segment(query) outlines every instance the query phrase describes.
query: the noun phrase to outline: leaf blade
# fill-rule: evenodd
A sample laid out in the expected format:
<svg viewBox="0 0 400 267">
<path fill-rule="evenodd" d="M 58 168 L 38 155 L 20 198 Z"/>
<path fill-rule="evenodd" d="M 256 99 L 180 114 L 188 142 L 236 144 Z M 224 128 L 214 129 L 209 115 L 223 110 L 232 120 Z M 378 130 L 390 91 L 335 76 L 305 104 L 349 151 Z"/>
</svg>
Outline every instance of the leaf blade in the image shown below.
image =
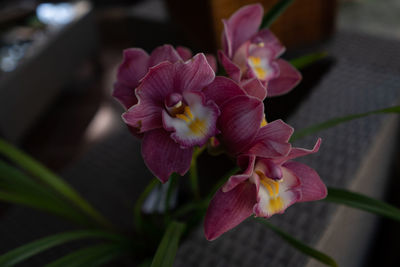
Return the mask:
<svg viewBox="0 0 400 267">
<path fill-rule="evenodd" d="M 362 194 L 350 191 L 343 189 L 328 187 L 328 196 L 323 200 L 330 202 L 338 204 L 342 204 L 376 214 L 398 221 L 400 221 L 400 209 L 382 201 L 366 196 Z"/>
<path fill-rule="evenodd" d="M 152 262 L 151 267 L 172 267 L 174 262 L 175 257 L 178 247 L 180 238 L 183 233 L 185 229 L 185 224 L 176 221 L 172 221 L 168 226 L 160 243 Z"/>
<path fill-rule="evenodd" d="M 76 231 L 60 233 L 37 240 L 34 241 L 14 249 L 0 256 L 0 266 L 6 267 L 14 265 L 35 255 L 58 245 L 76 240 L 87 238 L 97 238 L 110 240 L 115 241 L 120 241 L 124 239 L 121 236 L 102 231 L 96 230 L 83 230 L 79 231 Z"/>
<path fill-rule="evenodd" d="M 87 247 L 84 248 L 66 255 L 44 266 L 45 267 L 62 267 L 66 266 L 71 267 L 75 267 L 92 266 L 90 267 L 100 266 L 114 259 L 123 254 L 124 250 L 126 250 L 122 246 L 110 243 L 106 243 L 102 244 L 99 244 Z"/>
<path fill-rule="evenodd" d="M 40 163 L 35 160 L 31 157 L 13 146 L 9 144 L 0 138 L 0 153 L 19 166 L 23 169 L 30 173 L 37 178 L 63 196 L 68 199 L 78 207 L 86 214 L 101 225 L 108 228 L 112 227 L 110 223 L 94 208 L 83 198 L 80 196 L 78 192 L 62 179 L 48 169 Z"/>
<path fill-rule="evenodd" d="M 301 138 L 313 133 L 315 133 L 323 130 L 337 125 L 345 122 L 375 114 L 383 114 L 396 113 L 400 113 L 400 106 L 392 106 L 394 107 L 385 108 L 371 111 L 363 113 L 353 114 L 345 116 L 339 117 L 334 118 L 321 123 L 316 124 L 306 128 L 300 130 L 295 132 L 292 136 L 290 140 L 290 142 L 294 142 L 293 141 Z"/>
<path fill-rule="evenodd" d="M 293 2 L 295 0 L 280 0 L 279 2 L 272 7 L 268 13 L 264 16 L 261 24 L 260 29 L 268 28 Z"/>
<path fill-rule="evenodd" d="M 265 225 L 278 235 L 288 243 L 295 248 L 301 252 L 325 264 L 329 266 L 336 267 L 338 266 L 335 260 L 329 256 L 307 245 L 300 241 L 301 240 L 296 239 L 289 234 L 283 231 L 277 227 L 263 219 L 264 218 L 255 218 L 256 221 Z"/>
<path fill-rule="evenodd" d="M 69 203 L 63 199 L 62 199 L 43 186 L 37 183 L 20 171 L 0 160 L 0 200 L 7 202 L 25 205 L 40 210 L 45 211 L 64 218 L 84 226 L 93 226 L 93 223 L 85 216 Z"/>
<path fill-rule="evenodd" d="M 326 52 L 314 52 L 316 53 L 312 53 L 301 56 L 290 60 L 290 62 L 294 67 L 298 69 L 302 69 L 324 58 L 328 55 L 327 54 Z"/>
</svg>

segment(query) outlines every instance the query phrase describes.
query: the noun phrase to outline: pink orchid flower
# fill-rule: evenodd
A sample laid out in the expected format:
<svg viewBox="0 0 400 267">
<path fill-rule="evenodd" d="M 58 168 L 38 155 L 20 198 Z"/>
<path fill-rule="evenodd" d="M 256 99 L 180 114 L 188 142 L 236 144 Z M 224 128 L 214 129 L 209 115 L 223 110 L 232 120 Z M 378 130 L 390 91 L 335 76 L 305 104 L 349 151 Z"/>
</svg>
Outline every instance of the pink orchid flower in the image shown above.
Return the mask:
<svg viewBox="0 0 400 267">
<path fill-rule="evenodd" d="M 135 89 L 139 84 L 139 83 L 149 70 L 149 68 L 154 66 L 164 61 L 168 61 L 172 63 L 179 61 L 186 61 L 193 57 L 190 49 L 181 46 L 176 48 L 176 51 L 171 45 L 165 44 L 167 45 L 160 46 L 153 50 L 150 56 L 147 52 L 140 48 L 130 48 L 123 51 L 123 60 L 117 71 L 117 80 L 114 85 L 113 96 L 127 109 L 136 104 L 137 100 L 135 93 Z M 216 70 L 216 61 L 214 56 L 210 55 L 206 55 L 207 60 L 215 72 Z"/>
<path fill-rule="evenodd" d="M 259 4 L 244 6 L 237 11 L 227 20 L 223 20 L 224 28 L 222 39 L 223 50 L 218 53 L 220 61 L 231 78 L 240 83 L 246 91 L 250 91 L 250 96 L 252 91 L 264 91 L 264 99 L 267 93 L 269 97 L 280 95 L 287 93 L 299 83 L 301 79 L 301 75 L 290 63 L 278 57 L 286 50 L 276 37 L 267 29 L 258 31 L 264 14 L 263 7 Z"/>
<path fill-rule="evenodd" d="M 238 165 L 245 170 L 243 173 L 231 176 L 228 182 L 216 193 L 211 201 L 206 214 L 204 226 L 206 238 L 209 240 L 213 240 L 236 226 L 253 214 L 259 217 L 268 218 L 275 214 L 282 213 L 290 206 L 297 202 L 301 202 L 319 200 L 325 197 L 327 193 L 326 188 L 319 176 L 314 170 L 303 164 L 290 160 L 298 157 L 317 152 L 322 141 L 319 139 L 312 150 L 308 150 L 299 148 L 291 148 L 290 152 L 285 156 L 278 158 L 268 158 L 257 155 L 259 153 L 251 154 L 244 154 L 238 157 Z"/>
<path fill-rule="evenodd" d="M 168 61 L 164 61 L 149 69 L 134 92 L 138 102 L 128 109 L 122 116 L 126 124 L 140 134 L 143 134 L 142 149 L 142 155 L 147 166 L 157 178 L 163 182 L 167 181 L 170 175 L 174 172 L 184 175 L 189 169 L 192 157 L 193 147 L 204 145 L 208 139 L 217 133 L 216 122 L 220 112 L 216 104 L 202 93 L 202 89 L 211 83 L 216 75 L 203 54 L 198 54 L 186 62 L 179 60 L 174 63 Z"/>
<path fill-rule="evenodd" d="M 217 140 L 216 144 L 223 146 L 224 150 L 234 157 L 244 152 L 251 153 L 259 153 L 262 157 L 272 158 L 285 156 L 289 151 L 291 147 L 288 141 L 294 129 L 280 120 L 278 120 L 267 124 L 265 119 L 264 110 L 264 105 L 260 98 L 248 94 L 245 89 L 229 78 L 217 76 L 211 84 L 205 87 L 203 91 L 207 98 L 213 100 L 218 106 L 221 112 L 217 122 L 217 128 L 220 130 L 220 134 L 216 136 Z M 254 92 L 256 96 L 258 92 Z"/>
</svg>

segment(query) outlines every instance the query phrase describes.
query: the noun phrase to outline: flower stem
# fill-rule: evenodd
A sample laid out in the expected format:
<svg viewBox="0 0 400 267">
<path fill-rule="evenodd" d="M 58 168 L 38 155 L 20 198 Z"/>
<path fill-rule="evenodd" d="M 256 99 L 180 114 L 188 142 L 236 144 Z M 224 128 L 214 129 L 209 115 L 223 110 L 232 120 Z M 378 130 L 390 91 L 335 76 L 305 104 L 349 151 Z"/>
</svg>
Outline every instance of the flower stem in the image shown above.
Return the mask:
<svg viewBox="0 0 400 267">
<path fill-rule="evenodd" d="M 193 156 L 190 168 L 190 174 L 189 172 L 190 178 L 190 182 L 191 186 L 195 199 L 200 199 L 200 195 L 198 183 L 197 163 L 197 157 Z"/>
<path fill-rule="evenodd" d="M 189 174 L 190 178 L 190 182 L 193 193 L 196 200 L 199 200 L 200 198 L 200 194 L 198 182 L 198 178 L 197 161 L 197 157 L 204 151 L 206 146 L 202 146 L 204 147 L 196 148 L 195 149 L 193 153 Z"/>
</svg>

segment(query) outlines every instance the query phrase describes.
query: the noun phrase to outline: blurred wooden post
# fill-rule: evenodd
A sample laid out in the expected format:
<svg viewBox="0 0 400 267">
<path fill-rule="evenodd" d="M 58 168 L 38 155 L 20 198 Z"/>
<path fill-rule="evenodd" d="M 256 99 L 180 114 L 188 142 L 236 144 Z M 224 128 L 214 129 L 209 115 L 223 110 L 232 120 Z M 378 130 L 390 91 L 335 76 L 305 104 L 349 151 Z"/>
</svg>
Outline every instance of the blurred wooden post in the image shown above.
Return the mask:
<svg viewBox="0 0 400 267">
<path fill-rule="evenodd" d="M 263 5 L 266 12 L 280 0 L 203 0 L 197 1 L 175 0 L 166 0 L 173 21 L 178 24 L 195 47 L 207 51 L 215 51 L 220 45 L 221 33 L 223 28 L 222 19 L 227 18 L 238 9 L 245 5 L 259 2 Z M 333 33 L 335 22 L 337 0 L 297 0 L 285 11 L 271 27 L 271 29 L 280 39 L 286 47 L 304 46 L 327 38 Z"/>
</svg>

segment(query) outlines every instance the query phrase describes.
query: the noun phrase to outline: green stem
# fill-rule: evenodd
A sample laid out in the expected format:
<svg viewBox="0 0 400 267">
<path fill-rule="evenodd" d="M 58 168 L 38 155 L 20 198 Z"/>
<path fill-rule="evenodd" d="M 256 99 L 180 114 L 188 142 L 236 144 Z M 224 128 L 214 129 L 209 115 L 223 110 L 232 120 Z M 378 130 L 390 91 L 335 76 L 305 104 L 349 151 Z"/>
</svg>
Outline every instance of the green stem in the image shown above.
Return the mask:
<svg viewBox="0 0 400 267">
<path fill-rule="evenodd" d="M 7 157 L 7 158 L 27 171 L 44 183 L 52 188 L 57 192 L 69 200 L 73 203 L 78 207 L 87 215 L 102 226 L 108 228 L 113 228 L 106 218 L 105 218 L 94 208 L 84 199 L 70 186 L 59 177 L 52 172 L 44 166 L 32 158 L 8 143 L 1 139 L 0 140 L 0 153 Z"/>
<path fill-rule="evenodd" d="M 141 209 L 145 200 L 157 184 L 159 184 L 159 182 L 157 178 L 153 178 L 150 182 L 146 187 L 142 193 L 137 200 L 134 207 L 134 221 L 136 226 L 139 231 L 142 229 L 143 225 L 143 221 L 141 213 Z"/>
<path fill-rule="evenodd" d="M 198 183 L 197 162 L 197 158 L 194 156 L 193 156 L 190 168 L 190 173 L 189 171 L 190 178 L 190 182 L 191 186 L 195 199 L 199 199 L 200 197 L 200 195 Z"/>
</svg>

